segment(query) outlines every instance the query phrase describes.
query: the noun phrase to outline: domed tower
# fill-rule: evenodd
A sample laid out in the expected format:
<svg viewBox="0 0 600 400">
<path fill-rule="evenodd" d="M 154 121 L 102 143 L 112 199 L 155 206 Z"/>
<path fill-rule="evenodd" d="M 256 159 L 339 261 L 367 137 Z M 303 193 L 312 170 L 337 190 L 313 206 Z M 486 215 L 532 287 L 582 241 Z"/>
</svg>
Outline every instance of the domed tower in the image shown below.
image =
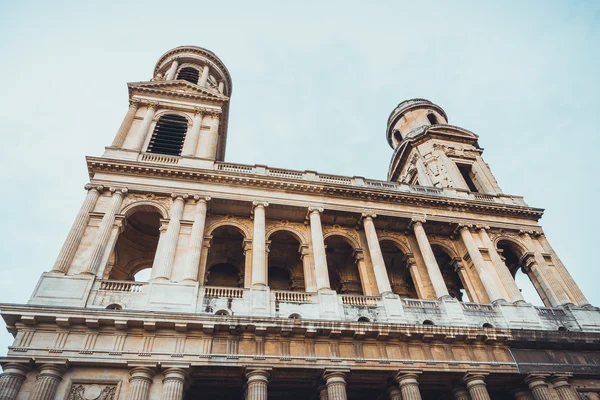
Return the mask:
<svg viewBox="0 0 600 400">
<path fill-rule="evenodd" d="M 388 174 L 388 180 L 417 185 L 454 188 L 489 194 L 499 194 L 501 190 L 487 165 L 481 157 L 483 150 L 478 144 L 478 136 L 468 130 L 448 124 L 448 117 L 441 107 L 425 99 L 412 99 L 401 102 L 390 114 L 387 126 L 387 141 L 394 150 Z"/>
<path fill-rule="evenodd" d="M 150 81 L 128 83 L 130 107 L 111 145 L 106 149 L 105 156 L 143 161 L 169 160 L 173 163 L 188 165 L 203 166 L 224 159 L 226 144 L 229 101 L 232 90 L 232 83 L 228 70 L 220 59 L 212 52 L 203 48 L 194 46 L 182 46 L 173 49 L 162 55 L 156 64 Z"/>
</svg>

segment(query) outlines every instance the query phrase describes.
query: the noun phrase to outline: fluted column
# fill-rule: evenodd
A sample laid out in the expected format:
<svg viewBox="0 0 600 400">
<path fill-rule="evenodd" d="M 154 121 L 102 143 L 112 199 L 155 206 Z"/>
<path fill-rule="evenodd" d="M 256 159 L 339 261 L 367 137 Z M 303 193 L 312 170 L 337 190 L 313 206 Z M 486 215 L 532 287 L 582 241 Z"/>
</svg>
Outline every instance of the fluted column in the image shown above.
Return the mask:
<svg viewBox="0 0 600 400">
<path fill-rule="evenodd" d="M 523 302 L 524 299 L 513 277 L 508 268 L 496 250 L 496 249 L 488 234 L 487 230 L 490 227 L 485 227 L 479 231 L 484 248 L 485 246 L 488 250 L 491 258 L 494 264 L 497 274 L 501 281 L 509 296 L 509 300 L 512 302 Z"/>
<path fill-rule="evenodd" d="M 533 400 L 533 397 L 531 393 L 528 389 L 522 388 L 518 388 L 513 391 L 514 397 L 515 400 Z"/>
<path fill-rule="evenodd" d="M 202 74 L 199 81 L 199 86 L 205 87 L 208 79 L 209 73 L 209 66 L 207 65 L 205 65 L 203 69 Z"/>
<path fill-rule="evenodd" d="M 161 397 L 161 400 L 182 400 L 183 396 L 184 386 L 187 374 L 185 370 L 181 368 L 166 368 L 163 373 L 164 377 L 163 381 L 163 385 Z"/>
<path fill-rule="evenodd" d="M 86 266 L 81 273 L 90 274 L 95 275 L 99 267 L 107 245 L 115 220 L 116 215 L 120 210 L 123 200 L 127 193 L 127 189 L 120 189 L 110 188 L 112 195 L 111 200 L 98 228 L 92 247 L 88 261 Z"/>
<path fill-rule="evenodd" d="M 560 400 L 579 400 L 579 397 L 576 392 L 568 382 L 568 377 L 564 376 L 556 376 L 551 379 L 552 386 L 558 394 Z"/>
<path fill-rule="evenodd" d="M 318 387 L 317 390 L 319 396 L 319 400 L 328 400 L 328 398 L 327 387 L 322 385 Z"/>
<path fill-rule="evenodd" d="M 90 218 L 90 213 L 94 208 L 104 186 L 95 186 L 88 184 L 84 187 L 88 192 L 86 197 L 79 211 L 63 245 L 55 263 L 51 271 L 54 272 L 67 273 L 83 236 Z"/>
<path fill-rule="evenodd" d="M 200 137 L 196 152 L 197 157 L 211 160 L 215 160 L 216 156 L 216 152 L 218 143 L 219 133 L 219 119 L 220 115 L 217 113 L 213 113 L 212 116 L 211 123 L 209 131 L 204 130 L 200 130 Z"/>
<path fill-rule="evenodd" d="M 472 236 L 470 231 L 470 227 L 466 226 L 461 227 L 459 227 L 460 235 L 477 272 L 491 302 L 503 301 L 507 300 L 505 299 L 499 286 L 500 282 L 495 279 L 495 271 L 491 271 L 488 264 L 484 260 L 479 249 Z"/>
<path fill-rule="evenodd" d="M 22 384 L 26 378 L 29 368 L 26 364 L 12 363 L 7 363 L 2 366 L 3 370 L 2 374 L 0 376 L 0 400 L 12 400 L 16 399 Z"/>
<path fill-rule="evenodd" d="M 204 233 L 207 211 L 207 203 L 210 199 L 210 197 L 205 197 L 195 196 L 196 204 L 194 215 L 194 220 L 191 231 L 189 246 L 189 253 L 184 272 L 183 280 L 197 281 L 204 238 Z"/>
<path fill-rule="evenodd" d="M 455 400 L 471 400 L 469 393 L 466 388 L 461 386 L 461 387 L 454 388 L 452 392 Z"/>
<path fill-rule="evenodd" d="M 418 375 L 415 373 L 404 373 L 400 372 L 395 378 L 400 388 L 402 395 L 402 400 L 421 400 L 421 398 L 418 381 L 417 380 Z"/>
<path fill-rule="evenodd" d="M 555 266 L 559 275 L 560 279 L 564 282 L 572 296 L 576 304 L 582 306 L 589 306 L 590 303 L 580 289 L 563 263 L 549 243 L 545 235 L 541 234 L 538 239 L 546 252 L 550 254 L 555 262 Z"/>
<path fill-rule="evenodd" d="M 165 234 L 160 236 L 152 269 L 152 279 L 171 279 L 172 268 L 180 232 L 180 222 L 183 215 L 183 211 L 187 195 L 173 194 L 174 200 L 170 209 L 170 220 Z"/>
<path fill-rule="evenodd" d="M 401 390 L 397 387 L 390 387 L 388 388 L 389 400 L 402 400 L 402 395 Z"/>
<path fill-rule="evenodd" d="M 469 392 L 470 396 L 472 400 L 490 400 L 490 397 L 486 387 L 485 379 L 484 375 L 476 374 L 469 374 L 463 378 L 463 382 L 464 382 Z"/>
<path fill-rule="evenodd" d="M 315 279 L 317 287 L 317 290 L 324 289 L 330 289 L 330 285 L 325 248 L 320 215 L 324 210 L 321 208 L 308 208 L 309 216 L 313 253 L 315 272 Z"/>
<path fill-rule="evenodd" d="M 203 117 L 203 112 L 200 108 L 195 110 L 195 115 L 192 127 L 186 135 L 182 152 L 182 156 L 195 157 L 197 149 L 201 130 Z"/>
<path fill-rule="evenodd" d="M 416 240 L 417 240 L 423 258 L 437 298 L 449 297 L 449 293 L 437 262 L 421 221 L 415 220 L 412 225 Z"/>
<path fill-rule="evenodd" d="M 379 294 L 391 293 L 392 291 L 387 271 L 383 257 L 373 219 L 376 215 L 371 215 L 363 214 L 364 218 L 363 221 L 363 225 L 371 259 L 373 266 L 374 273 Z"/>
<path fill-rule="evenodd" d="M 121 148 L 132 125 L 134 118 L 139 107 L 139 101 L 135 100 L 131 100 L 129 103 L 129 108 L 121 125 L 110 147 Z"/>
<path fill-rule="evenodd" d="M 535 400 L 552 400 L 549 390 L 548 385 L 543 375 L 529 375 L 524 381 L 528 386 Z"/>
<path fill-rule="evenodd" d="M 341 371 L 326 371 L 323 377 L 326 383 L 327 390 L 328 396 L 328 400 L 347 400 L 346 385 L 345 376 L 346 378 L 346 373 Z"/>
<path fill-rule="evenodd" d="M 267 271 L 266 248 L 266 213 L 265 208 L 269 204 L 265 202 L 253 202 L 253 212 L 254 218 L 253 217 L 252 267 L 252 277 L 251 286 L 267 286 Z"/>
<path fill-rule="evenodd" d="M 141 124 L 131 147 L 131 150 L 141 151 L 143 145 L 150 129 L 152 122 L 154 118 L 156 109 L 158 105 L 157 103 L 147 103 L 147 109 Z"/>
<path fill-rule="evenodd" d="M 527 246 L 528 251 L 532 252 L 535 258 L 537 266 L 542 269 L 541 274 L 543 279 L 547 285 L 546 296 L 547 294 L 548 299 L 554 298 L 555 300 L 552 305 L 557 306 L 572 303 L 568 295 L 565 291 L 552 270 L 548 266 L 542 255 L 538 252 L 534 243 L 528 232 L 523 231 L 521 233 Z"/>
<path fill-rule="evenodd" d="M 247 382 L 246 395 L 246 400 L 267 400 L 267 393 L 268 381 L 270 374 L 265 370 L 258 369 L 254 369 L 246 373 Z"/>
<path fill-rule="evenodd" d="M 177 58 L 174 58 L 172 62 L 170 67 L 165 76 L 165 80 L 171 80 L 175 79 L 175 75 L 179 64 Z"/>
<path fill-rule="evenodd" d="M 66 369 L 64 366 L 55 364 L 44 364 L 39 367 L 39 372 L 34 390 L 28 400 L 54 400 L 55 398 L 56 390 L 60 381 L 62 380 L 62 376 Z"/>
<path fill-rule="evenodd" d="M 148 398 L 150 388 L 155 373 L 154 369 L 147 367 L 137 367 L 130 369 L 130 373 L 129 386 L 127 399 L 132 400 L 147 400 Z"/>
</svg>

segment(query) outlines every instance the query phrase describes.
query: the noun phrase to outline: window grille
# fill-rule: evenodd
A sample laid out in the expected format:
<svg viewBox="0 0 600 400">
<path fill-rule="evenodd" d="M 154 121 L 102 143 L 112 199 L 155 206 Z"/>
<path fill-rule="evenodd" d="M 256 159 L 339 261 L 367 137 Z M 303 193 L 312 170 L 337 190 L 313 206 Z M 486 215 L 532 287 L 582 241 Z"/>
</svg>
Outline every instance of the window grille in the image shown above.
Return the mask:
<svg viewBox="0 0 600 400">
<path fill-rule="evenodd" d="M 173 114 L 168 114 L 160 117 L 155 128 L 147 150 L 148 153 L 167 154 L 165 155 L 179 156 L 182 150 L 187 129 L 187 121 L 185 117 Z"/>
</svg>

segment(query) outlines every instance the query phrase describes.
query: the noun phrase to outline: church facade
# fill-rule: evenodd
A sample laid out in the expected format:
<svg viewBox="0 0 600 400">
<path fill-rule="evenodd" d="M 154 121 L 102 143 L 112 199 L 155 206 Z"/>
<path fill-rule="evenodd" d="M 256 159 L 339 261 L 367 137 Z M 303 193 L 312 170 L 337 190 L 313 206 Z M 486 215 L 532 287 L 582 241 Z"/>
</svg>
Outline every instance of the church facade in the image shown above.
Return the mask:
<svg viewBox="0 0 600 400">
<path fill-rule="evenodd" d="M 225 162 L 232 80 L 224 64 L 214 53 L 200 47 L 186 46 L 170 50 L 157 61 L 151 80 L 129 83 L 129 106 L 118 132 L 101 157 L 86 157 L 89 176 L 83 203 L 55 263 L 41 276 L 28 304 L 0 304 L 0 312 L 15 341 L 1 360 L 0 400 L 64 400 L 321 399 L 461 400 L 510 399 L 559 400 L 600 399 L 600 311 L 587 300 L 548 241 L 539 223 L 543 210 L 529 206 L 522 197 L 503 193 L 483 157 L 476 133 L 450 124 L 443 108 L 423 98 L 400 102 L 388 118 L 386 138 L 393 151 L 387 181 Z M 534 306 L 522 294 L 516 279 L 521 274 L 531 282 L 545 306 Z M 150 278 L 139 280 L 146 270 Z"/>
</svg>

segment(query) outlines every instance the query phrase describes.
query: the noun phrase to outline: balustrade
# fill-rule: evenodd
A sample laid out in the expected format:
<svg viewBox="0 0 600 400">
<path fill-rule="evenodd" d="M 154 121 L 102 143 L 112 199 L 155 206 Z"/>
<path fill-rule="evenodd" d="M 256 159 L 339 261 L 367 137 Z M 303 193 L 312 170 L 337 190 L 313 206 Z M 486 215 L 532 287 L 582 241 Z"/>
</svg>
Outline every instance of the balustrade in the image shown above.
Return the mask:
<svg viewBox="0 0 600 400">
<path fill-rule="evenodd" d="M 435 309 L 439 309 L 440 307 L 439 302 L 434 300 L 411 299 L 403 299 L 404 303 L 404 306 L 410 308 L 420 308 Z"/>
<path fill-rule="evenodd" d="M 275 297 L 276 302 L 300 303 L 312 303 L 312 296 L 310 293 L 300 292 L 278 291 L 274 291 Z"/>
<path fill-rule="evenodd" d="M 142 292 L 143 288 L 148 283 L 141 283 L 129 281 L 106 280 L 100 281 L 100 291 L 114 291 L 123 292 L 138 293 Z"/>
<path fill-rule="evenodd" d="M 380 298 L 375 296 L 348 295 L 341 295 L 342 303 L 346 305 L 366 307 L 377 307 L 380 300 Z"/>
<path fill-rule="evenodd" d="M 205 297 L 222 298 L 243 298 L 243 289 L 239 288 L 219 287 L 205 287 Z"/>
</svg>

